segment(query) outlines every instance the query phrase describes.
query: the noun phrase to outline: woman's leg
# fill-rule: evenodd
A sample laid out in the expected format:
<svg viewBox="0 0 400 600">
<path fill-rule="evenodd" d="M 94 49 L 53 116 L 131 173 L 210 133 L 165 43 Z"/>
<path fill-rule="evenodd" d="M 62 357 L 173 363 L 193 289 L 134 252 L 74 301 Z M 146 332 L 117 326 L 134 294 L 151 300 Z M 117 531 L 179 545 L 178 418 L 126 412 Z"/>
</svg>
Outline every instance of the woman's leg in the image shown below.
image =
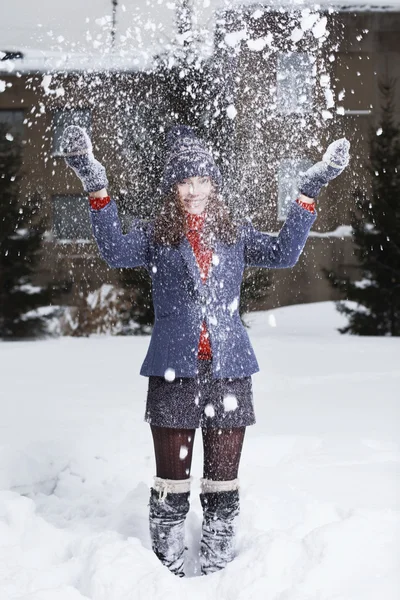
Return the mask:
<svg viewBox="0 0 400 600">
<path fill-rule="evenodd" d="M 204 467 L 202 485 L 202 491 L 200 498 L 203 509 L 203 515 L 202 536 L 200 550 L 200 558 L 201 570 L 203 574 L 209 574 L 224 568 L 234 557 L 235 522 L 239 512 L 239 485 L 237 479 L 245 431 L 245 426 L 231 429 L 203 429 Z"/>
<path fill-rule="evenodd" d="M 246 427 L 239 427 L 230 429 L 206 428 L 202 429 L 203 439 L 204 462 L 203 473 L 204 479 L 215 481 L 231 481 L 237 478 L 239 467 L 245 432 Z"/>
<path fill-rule="evenodd" d="M 182 480 L 190 477 L 195 429 L 180 429 L 151 426 L 154 445 L 156 465 L 156 473 L 157 477 L 167 479 Z"/>
<path fill-rule="evenodd" d="M 190 482 L 190 473 L 195 430 L 166 428 L 151 426 L 154 444 L 156 463 L 156 474 L 154 486 L 151 490 L 149 520 L 150 518 L 150 533 L 153 550 L 162 563 L 173 573 L 180 577 L 184 576 L 184 556 L 185 544 L 184 525 L 189 506 Z"/>
</svg>

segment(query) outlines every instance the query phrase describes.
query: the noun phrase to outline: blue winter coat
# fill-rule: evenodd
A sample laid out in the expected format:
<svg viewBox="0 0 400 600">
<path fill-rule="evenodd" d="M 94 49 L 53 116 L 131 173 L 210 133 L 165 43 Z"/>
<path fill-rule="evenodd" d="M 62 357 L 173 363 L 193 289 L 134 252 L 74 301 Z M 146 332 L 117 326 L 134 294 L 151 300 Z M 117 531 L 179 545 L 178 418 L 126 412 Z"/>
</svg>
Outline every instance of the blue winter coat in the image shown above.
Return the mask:
<svg viewBox="0 0 400 600">
<path fill-rule="evenodd" d="M 238 312 L 241 282 L 245 267 L 288 268 L 297 262 L 316 216 L 293 202 L 285 223 L 277 237 L 258 231 L 248 222 L 241 226 L 237 241 L 232 245 L 216 242 L 213 251 L 212 265 L 206 283 L 202 282 L 196 259 L 189 241 L 185 238 L 179 247 L 154 244 L 150 227 L 137 221 L 127 235 L 122 234 L 116 203 L 112 201 L 101 210 L 91 210 L 93 230 L 101 254 L 110 267 L 145 267 L 151 275 L 155 322 L 148 350 L 140 372 L 144 376 L 164 376 L 167 369 L 172 369 L 177 377 L 192 377 L 196 375 L 199 338 L 202 322 L 206 320 L 213 356 L 213 374 L 215 378 L 237 378 L 249 376 L 259 370 L 254 352 Z"/>
</svg>

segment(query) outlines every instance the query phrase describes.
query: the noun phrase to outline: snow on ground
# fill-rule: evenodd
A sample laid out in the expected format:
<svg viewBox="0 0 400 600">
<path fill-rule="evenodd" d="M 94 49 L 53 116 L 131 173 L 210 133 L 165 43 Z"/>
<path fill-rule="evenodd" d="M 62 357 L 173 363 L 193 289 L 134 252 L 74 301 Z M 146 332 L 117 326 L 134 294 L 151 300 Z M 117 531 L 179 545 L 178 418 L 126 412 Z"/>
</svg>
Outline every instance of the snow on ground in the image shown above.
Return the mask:
<svg viewBox="0 0 400 600">
<path fill-rule="evenodd" d="M 331 302 L 290 307 L 249 315 L 250 333 L 262 370 L 253 377 L 258 423 L 247 431 L 241 467 L 242 507 L 237 559 L 222 572 L 199 578 L 197 554 L 201 522 L 198 479 L 201 475 L 201 443 L 197 436 L 193 472 L 195 480 L 187 526 L 188 558 L 186 579 L 176 579 L 161 565 L 151 551 L 147 527 L 147 500 L 154 470 L 151 439 L 143 418 L 147 379 L 139 376 L 138 371 L 149 341 L 147 337 L 67 339 L 31 343 L 1 343 L 0 502 L 0 600 L 187 600 L 213 599 L 246 600 L 263 598 L 273 600 L 397 600 L 400 596 L 400 526 L 399 429 L 400 339 L 385 338 L 359 338 L 339 335 L 335 329 L 344 323 Z"/>
</svg>

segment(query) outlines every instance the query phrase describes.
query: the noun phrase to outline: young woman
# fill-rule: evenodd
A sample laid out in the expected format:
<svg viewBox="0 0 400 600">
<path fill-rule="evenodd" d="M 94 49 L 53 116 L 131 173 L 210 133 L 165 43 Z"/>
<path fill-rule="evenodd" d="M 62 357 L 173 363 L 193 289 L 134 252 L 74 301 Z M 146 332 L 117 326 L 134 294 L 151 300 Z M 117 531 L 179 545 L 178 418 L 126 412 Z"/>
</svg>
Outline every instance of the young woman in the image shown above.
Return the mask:
<svg viewBox="0 0 400 600">
<path fill-rule="evenodd" d="M 176 126 L 169 131 L 162 189 L 165 196 L 161 210 L 152 223 L 144 225 L 137 220 L 128 234 L 122 235 L 116 204 L 108 195 L 105 169 L 93 156 L 91 143 L 85 131 L 74 125 L 64 131 L 62 147 L 67 164 L 75 171 L 88 193 L 94 234 L 101 254 L 110 267 L 146 267 L 152 278 L 155 322 L 148 351 L 140 372 L 149 379 L 145 420 L 151 425 L 155 452 L 156 474 L 150 497 L 150 532 L 153 550 L 164 565 L 178 576 L 184 576 L 184 521 L 189 509 L 190 477 L 193 444 L 196 429 L 202 427 L 204 459 L 201 499 L 203 518 L 200 557 L 201 573 L 208 574 L 223 568 L 234 556 L 235 520 L 239 513 L 239 493 L 238 470 L 246 427 L 255 423 L 252 393 L 251 375 L 258 371 L 258 365 L 246 331 L 237 312 L 244 267 L 288 268 L 293 266 L 299 258 L 316 215 L 314 199 L 322 187 L 339 174 L 348 163 L 349 143 L 343 139 L 332 143 L 322 160 L 304 174 L 299 185 L 301 194 L 291 205 L 286 221 L 277 237 L 256 231 L 249 222 L 234 223 L 220 195 L 222 176 L 206 146 L 188 126 Z"/>
</svg>

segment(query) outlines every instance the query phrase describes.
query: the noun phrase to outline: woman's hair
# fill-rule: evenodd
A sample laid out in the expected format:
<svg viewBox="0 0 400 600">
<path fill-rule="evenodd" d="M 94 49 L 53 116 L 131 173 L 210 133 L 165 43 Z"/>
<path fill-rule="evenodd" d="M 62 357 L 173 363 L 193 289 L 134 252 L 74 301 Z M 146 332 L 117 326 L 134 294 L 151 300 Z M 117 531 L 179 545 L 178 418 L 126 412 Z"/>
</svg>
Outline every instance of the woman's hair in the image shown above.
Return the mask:
<svg viewBox="0 0 400 600">
<path fill-rule="evenodd" d="M 164 201 L 158 214 L 154 222 L 154 239 L 155 243 L 165 245 L 178 246 L 184 238 L 187 232 L 187 225 L 185 212 L 178 195 L 176 184 L 170 193 L 165 196 Z M 206 218 L 204 224 L 203 234 L 205 243 L 212 245 L 213 241 L 217 239 L 227 244 L 233 244 L 237 238 L 238 225 L 234 221 L 226 205 L 218 194 L 214 186 L 213 186 L 209 196 L 206 212 Z"/>
</svg>

